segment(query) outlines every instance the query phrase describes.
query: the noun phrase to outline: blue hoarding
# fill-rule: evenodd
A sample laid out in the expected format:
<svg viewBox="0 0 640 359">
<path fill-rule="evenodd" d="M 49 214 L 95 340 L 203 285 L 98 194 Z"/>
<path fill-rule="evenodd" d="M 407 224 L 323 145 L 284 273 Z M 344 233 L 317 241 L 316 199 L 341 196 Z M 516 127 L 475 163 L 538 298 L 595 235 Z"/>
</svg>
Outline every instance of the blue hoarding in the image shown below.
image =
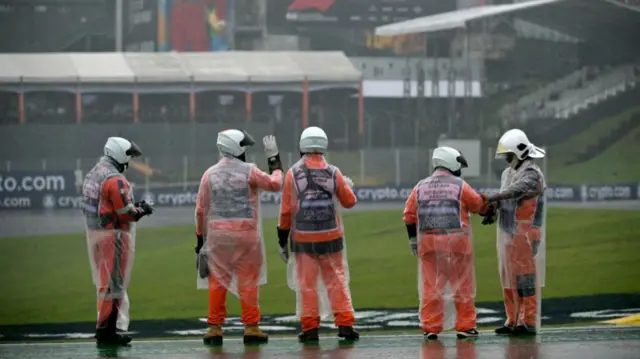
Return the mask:
<svg viewBox="0 0 640 359">
<path fill-rule="evenodd" d="M 73 171 L 37 171 L 13 172 L 0 172 L 0 210 L 17 210 L 21 209 L 50 210 L 70 208 L 81 208 L 82 203 L 81 190 L 81 184 L 82 178 L 78 178 Z M 550 185 L 545 194 L 550 202 L 559 202 L 609 201 L 616 200 L 640 200 L 640 183 L 628 183 L 626 184 L 594 185 Z M 160 207 L 174 207 L 195 206 L 198 188 L 194 186 L 175 185 L 158 188 L 153 188 L 147 191 L 139 186 L 134 189 L 135 199 L 143 199 Z M 359 201 L 363 203 L 390 202 L 405 202 L 412 190 L 412 186 L 376 186 L 374 187 L 355 187 L 354 191 Z M 267 204 L 275 204 L 280 202 L 281 193 L 261 192 L 261 202 Z M 498 193 L 498 186 L 475 186 L 476 191 L 487 194 Z"/>
</svg>

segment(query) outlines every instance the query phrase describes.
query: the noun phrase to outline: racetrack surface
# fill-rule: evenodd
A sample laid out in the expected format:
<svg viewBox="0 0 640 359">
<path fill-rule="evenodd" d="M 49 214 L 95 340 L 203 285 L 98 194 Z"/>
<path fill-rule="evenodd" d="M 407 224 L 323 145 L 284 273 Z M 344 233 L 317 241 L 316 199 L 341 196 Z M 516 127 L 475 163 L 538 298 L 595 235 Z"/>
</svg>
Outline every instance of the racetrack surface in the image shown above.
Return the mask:
<svg viewBox="0 0 640 359">
<path fill-rule="evenodd" d="M 64 210 L 48 211 L 0 211 L 0 238 L 8 237 L 76 233 L 84 231 L 84 224 L 81 211 L 77 209 Z M 194 208 L 186 207 L 166 207 L 158 208 L 154 214 L 141 220 L 138 228 L 171 226 L 176 225 L 186 225 L 194 223 Z M 601 202 L 551 202 L 549 206 L 567 208 L 585 208 L 631 210 L 640 210 L 640 201 L 605 201 Z M 384 210 L 401 210 L 404 206 L 404 202 L 387 202 L 385 203 L 360 203 L 356 207 L 345 212 L 354 212 Z M 272 204 L 262 205 L 262 213 L 264 218 L 276 217 L 280 206 Z M 400 214 L 397 221 L 401 221 Z"/>
<path fill-rule="evenodd" d="M 586 359 L 636 359 L 640 350 L 640 328 L 576 327 L 545 329 L 536 337 L 499 337 L 490 332 L 481 332 L 480 338 L 473 340 L 456 340 L 454 334 L 443 334 L 438 340 L 424 341 L 421 335 L 368 335 L 364 333 L 357 343 L 339 343 L 332 333 L 324 333 L 319 345 L 301 345 L 293 338 L 271 338 L 270 343 L 260 346 L 244 346 L 239 339 L 226 339 L 222 347 L 205 347 L 201 340 L 134 341 L 129 348 L 98 349 L 92 342 L 40 343 L 6 344 L 0 346 L 0 357 L 8 359 L 21 358 L 45 358 L 49 359 L 110 357 L 131 358 L 244 358 L 248 359 L 285 358 L 310 358 L 354 359 L 358 358 L 431 359 L 443 359 L 447 358 L 466 359 L 500 358 L 515 359 L 575 358 Z"/>
</svg>

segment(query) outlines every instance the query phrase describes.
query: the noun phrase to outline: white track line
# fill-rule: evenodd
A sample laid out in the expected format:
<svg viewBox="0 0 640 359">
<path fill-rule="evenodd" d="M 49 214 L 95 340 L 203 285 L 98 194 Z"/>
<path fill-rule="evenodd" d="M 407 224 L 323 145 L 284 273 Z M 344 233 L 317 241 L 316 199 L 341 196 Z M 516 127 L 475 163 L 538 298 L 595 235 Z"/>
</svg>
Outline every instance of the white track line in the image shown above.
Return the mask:
<svg viewBox="0 0 640 359">
<path fill-rule="evenodd" d="M 594 325 L 592 326 L 573 326 L 549 328 L 541 330 L 540 334 L 564 332 L 571 331 L 576 332 L 597 331 L 595 330 L 608 331 L 626 329 L 640 329 L 640 326 L 628 325 L 613 326 L 601 325 Z M 85 342 L 73 341 L 71 342 L 32 343 L 10 343 L 0 344 L 0 346 L 69 346 L 96 345 L 92 342 Z M 134 339 L 133 344 L 142 343 L 170 343 L 174 342 L 189 343 L 201 343 L 203 339 L 181 339 L 137 340 Z M 422 334 L 375 334 L 367 335 L 365 331 L 361 338 L 403 338 L 422 337 Z M 297 340 L 296 336 L 290 337 L 270 337 L 268 342 L 277 341 L 288 341 Z M 225 342 L 239 342 L 242 338 L 236 337 L 232 337 L 227 339 L 225 337 Z M 439 335 L 445 337 L 452 337 L 456 333 L 445 333 Z M 479 333 L 493 333 L 493 330 L 480 330 Z"/>
</svg>

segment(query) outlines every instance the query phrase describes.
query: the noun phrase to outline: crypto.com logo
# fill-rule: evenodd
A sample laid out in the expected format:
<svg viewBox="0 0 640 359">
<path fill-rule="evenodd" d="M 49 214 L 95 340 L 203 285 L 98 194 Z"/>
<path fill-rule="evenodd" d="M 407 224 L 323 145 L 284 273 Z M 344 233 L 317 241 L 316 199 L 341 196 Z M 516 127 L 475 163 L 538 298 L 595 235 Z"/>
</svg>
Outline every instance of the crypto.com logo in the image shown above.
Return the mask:
<svg viewBox="0 0 640 359">
<path fill-rule="evenodd" d="M 297 11 L 313 9 L 323 12 L 327 11 L 334 4 L 336 0 L 295 0 L 289 5 L 288 10 L 291 11 Z"/>
</svg>

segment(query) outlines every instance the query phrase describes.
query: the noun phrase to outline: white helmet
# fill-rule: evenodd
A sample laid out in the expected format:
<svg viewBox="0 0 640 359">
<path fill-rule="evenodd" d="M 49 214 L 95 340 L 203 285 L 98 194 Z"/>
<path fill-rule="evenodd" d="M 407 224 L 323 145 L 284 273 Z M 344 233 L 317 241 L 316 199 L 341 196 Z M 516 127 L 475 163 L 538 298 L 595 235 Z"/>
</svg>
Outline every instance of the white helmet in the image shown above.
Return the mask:
<svg viewBox="0 0 640 359">
<path fill-rule="evenodd" d="M 234 129 L 230 129 L 219 132 L 217 139 L 217 146 L 221 154 L 227 154 L 236 157 L 240 156 L 245 153 L 247 147 L 251 146 L 255 144 L 255 142 L 251 136 L 247 132 Z"/>
<path fill-rule="evenodd" d="M 140 148 L 134 143 L 130 141 L 120 137 L 109 137 L 104 147 L 104 155 L 109 157 L 121 165 L 127 165 L 132 157 L 138 157 L 142 155 Z"/>
<path fill-rule="evenodd" d="M 307 128 L 302 132 L 299 143 L 299 148 L 302 153 L 323 153 L 327 150 L 328 144 L 328 139 L 326 133 L 322 129 L 318 127 L 313 126 Z"/>
<path fill-rule="evenodd" d="M 513 153 L 517 159 L 521 161 L 528 157 L 535 158 L 543 158 L 545 155 L 545 151 L 534 145 L 529 141 L 526 135 L 522 130 L 517 129 L 513 129 L 504 133 L 499 140 L 496 150 L 495 159 L 506 159 L 509 153 Z"/>
<path fill-rule="evenodd" d="M 467 162 L 463 155 L 457 150 L 453 148 L 444 146 L 443 147 L 439 147 L 433 150 L 432 159 L 432 166 L 434 169 L 440 167 L 447 169 L 455 175 L 460 176 L 462 168 L 467 168 L 468 166 Z"/>
</svg>

